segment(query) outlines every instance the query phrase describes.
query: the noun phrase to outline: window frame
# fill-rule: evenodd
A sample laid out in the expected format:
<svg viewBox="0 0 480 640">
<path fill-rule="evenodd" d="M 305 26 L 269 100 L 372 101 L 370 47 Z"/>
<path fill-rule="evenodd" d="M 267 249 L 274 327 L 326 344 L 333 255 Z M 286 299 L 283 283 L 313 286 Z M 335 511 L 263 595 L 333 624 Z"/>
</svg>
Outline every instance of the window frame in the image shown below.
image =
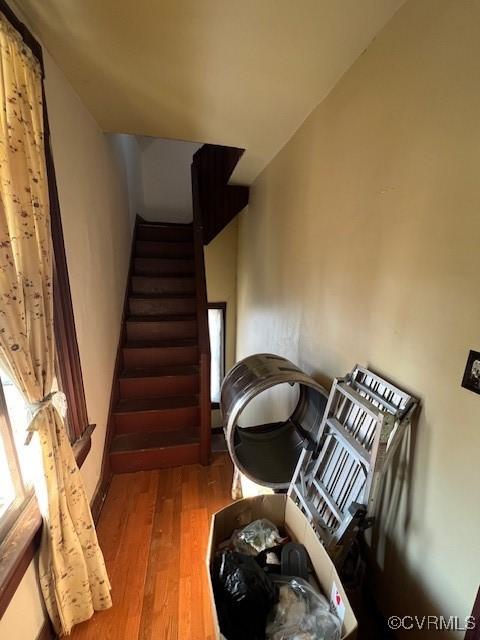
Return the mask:
<svg viewBox="0 0 480 640">
<path fill-rule="evenodd" d="M 55 171 L 51 146 L 51 140 L 45 93 L 42 81 L 42 88 L 44 123 L 44 144 L 50 206 L 51 228 L 54 260 L 53 261 L 53 293 L 54 315 L 54 331 L 58 364 L 62 389 L 67 399 L 67 419 L 71 429 L 72 441 L 74 442 L 82 438 L 89 426 L 80 359 L 75 324 L 64 241 Z"/>
<path fill-rule="evenodd" d="M 226 345 L 227 325 L 226 321 L 227 311 L 227 302 L 207 302 L 207 314 L 209 309 L 220 309 L 222 312 L 223 336 L 222 355 L 222 363 L 223 379 L 226 374 Z M 220 404 L 217 402 L 211 402 L 211 407 L 215 410 L 220 408 Z"/>
<path fill-rule="evenodd" d="M 53 247 L 54 333 L 62 391 L 65 393 L 68 405 L 67 414 L 73 451 L 78 465 L 82 465 L 91 447 L 91 435 L 96 425 L 89 425 L 74 317 L 58 195 L 51 143 L 51 139 L 44 85 L 43 86 L 44 70 L 42 47 L 29 30 L 18 18 L 4 0 L 0 0 L 0 11 L 21 36 L 40 64 L 42 72 L 42 87 L 44 130 L 44 148 L 49 196 L 52 241 Z M 26 492 L 22 505 L 16 512 L 13 524 L 0 542 L 0 618 L 2 617 L 24 574 L 39 547 L 42 521 L 35 497 Z M 9 420 L 5 402 L 0 407 L 4 419 Z"/>
<path fill-rule="evenodd" d="M 0 379 L 0 436 L 6 455 L 9 472 L 15 491 L 15 498 L 0 517 L 0 545 L 12 528 L 27 500 L 32 494 L 31 490 L 27 489 L 22 475 L 19 457 L 13 434 L 7 405 L 2 381 Z"/>
</svg>

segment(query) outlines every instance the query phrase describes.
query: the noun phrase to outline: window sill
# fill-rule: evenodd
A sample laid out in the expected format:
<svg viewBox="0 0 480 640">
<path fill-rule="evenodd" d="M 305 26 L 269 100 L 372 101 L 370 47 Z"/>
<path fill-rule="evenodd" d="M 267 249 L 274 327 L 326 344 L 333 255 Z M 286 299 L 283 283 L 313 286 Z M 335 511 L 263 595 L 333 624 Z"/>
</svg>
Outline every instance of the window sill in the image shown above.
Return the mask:
<svg viewBox="0 0 480 640">
<path fill-rule="evenodd" d="M 87 456 L 91 448 L 91 436 L 96 426 L 97 425 L 88 425 L 81 438 L 80 438 L 75 442 L 73 443 L 72 447 L 78 466 L 81 467 Z"/>
<path fill-rule="evenodd" d="M 35 497 L 31 497 L 28 501 L 8 534 L 0 546 L 0 618 L 2 617 L 28 567 L 39 547 L 40 542 L 42 521 Z M 86 458 L 91 447 L 91 435 L 96 425 L 89 425 L 81 438 L 75 442 L 72 446 L 78 466 L 81 467 Z"/>
</svg>

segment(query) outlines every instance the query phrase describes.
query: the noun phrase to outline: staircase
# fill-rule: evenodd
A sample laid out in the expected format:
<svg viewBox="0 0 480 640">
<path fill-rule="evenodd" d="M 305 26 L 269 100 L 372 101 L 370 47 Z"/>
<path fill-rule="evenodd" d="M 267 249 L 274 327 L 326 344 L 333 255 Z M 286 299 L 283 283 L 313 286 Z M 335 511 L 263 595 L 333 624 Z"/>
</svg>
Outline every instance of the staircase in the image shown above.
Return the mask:
<svg viewBox="0 0 480 640">
<path fill-rule="evenodd" d="M 111 472 L 118 473 L 182 465 L 208 461 L 210 442 L 209 355 L 199 348 L 199 340 L 205 331 L 206 315 L 206 298 L 203 268 L 203 247 L 195 248 L 195 235 L 193 225 L 174 225 L 154 224 L 138 219 L 134 235 L 129 281 L 110 417 L 111 443 L 110 450 Z M 208 363 L 203 362 L 204 397 L 208 392 L 208 397 L 201 398 L 201 356 L 208 357 Z"/>
<path fill-rule="evenodd" d="M 109 472 L 118 473 L 170 467 L 195 463 L 208 464 L 210 459 L 211 439 L 210 350 L 204 256 L 204 247 L 248 204 L 248 187 L 227 183 L 242 153 L 242 149 L 204 144 L 194 155 L 192 165 L 192 189 L 193 225 L 179 225 L 148 222 L 137 216 L 134 235 L 120 341 L 113 381 L 104 464 L 110 467 Z"/>
</svg>

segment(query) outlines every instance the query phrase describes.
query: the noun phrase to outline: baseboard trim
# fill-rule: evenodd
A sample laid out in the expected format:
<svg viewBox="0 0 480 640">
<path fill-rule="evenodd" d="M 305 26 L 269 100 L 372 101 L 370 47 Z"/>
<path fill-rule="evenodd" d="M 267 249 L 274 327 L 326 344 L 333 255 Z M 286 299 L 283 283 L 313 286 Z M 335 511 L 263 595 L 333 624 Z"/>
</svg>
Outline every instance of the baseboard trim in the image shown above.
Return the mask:
<svg viewBox="0 0 480 640">
<path fill-rule="evenodd" d="M 94 522 L 97 524 L 106 498 L 111 481 L 112 475 L 109 468 L 102 468 L 102 474 L 100 478 L 91 501 L 91 511 Z"/>
<path fill-rule="evenodd" d="M 49 619 L 47 618 L 41 628 L 35 640 L 58 640 L 58 637 L 54 630 L 52 625 Z"/>
</svg>

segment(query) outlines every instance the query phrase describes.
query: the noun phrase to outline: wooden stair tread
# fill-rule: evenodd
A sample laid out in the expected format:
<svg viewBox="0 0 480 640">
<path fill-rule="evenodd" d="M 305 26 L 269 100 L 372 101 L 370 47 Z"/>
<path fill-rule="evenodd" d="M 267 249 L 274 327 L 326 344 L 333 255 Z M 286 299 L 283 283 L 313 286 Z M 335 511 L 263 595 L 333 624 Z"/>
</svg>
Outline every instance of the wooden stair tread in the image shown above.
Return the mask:
<svg viewBox="0 0 480 640">
<path fill-rule="evenodd" d="M 138 216 L 138 227 L 164 228 L 167 229 L 193 230 L 193 226 L 192 222 L 177 222 L 161 221 L 157 221 L 147 220 L 140 216 Z"/>
<path fill-rule="evenodd" d="M 165 237 L 156 238 L 152 237 L 146 238 L 140 237 L 141 231 L 137 238 L 137 242 L 144 242 L 164 244 L 193 244 L 193 233 L 186 232 L 182 235 L 176 238 L 171 236 L 166 231 Z M 141 227 L 138 228 L 141 229 Z"/>
<path fill-rule="evenodd" d="M 134 272 L 132 275 L 132 278 L 155 279 L 155 280 L 164 278 L 171 279 L 184 278 L 191 279 L 195 279 L 195 273 L 192 271 L 154 271 L 146 273 L 138 273 Z"/>
<path fill-rule="evenodd" d="M 175 280 L 179 278 L 186 278 L 192 280 L 195 278 L 195 273 L 192 271 L 160 271 L 152 273 L 133 273 L 131 277 L 136 279 L 141 278 L 145 280 L 159 280 L 170 279 Z"/>
<path fill-rule="evenodd" d="M 144 263 L 152 265 L 156 265 L 161 264 L 167 266 L 175 266 L 178 262 L 184 266 L 186 262 L 192 267 L 192 271 L 194 274 L 194 259 L 192 256 L 178 255 L 180 256 L 171 255 L 163 257 L 147 256 L 139 256 L 135 255 L 134 259 L 140 263 Z M 172 271 L 176 271 L 173 268 Z"/>
<path fill-rule="evenodd" d="M 184 261 L 187 261 L 193 265 L 194 261 L 191 256 L 178 255 L 180 256 L 167 256 L 163 257 L 145 256 L 134 256 L 135 259 L 144 262 L 156 263 L 161 262 L 166 264 Z"/>
<path fill-rule="evenodd" d="M 126 320 L 128 324 L 128 322 L 175 322 L 196 321 L 196 314 L 170 315 L 164 314 L 166 315 L 155 315 L 135 316 L 129 315 Z"/>
<path fill-rule="evenodd" d="M 138 228 L 143 229 L 147 228 L 163 230 L 177 230 L 189 232 L 193 232 L 193 227 L 192 223 L 162 222 L 164 221 L 149 221 L 145 220 L 138 223 Z"/>
<path fill-rule="evenodd" d="M 148 245 L 150 247 L 159 249 L 164 247 L 167 245 L 172 245 L 173 247 L 181 245 L 183 249 L 191 250 L 193 255 L 193 240 L 187 239 L 182 239 L 174 240 L 169 238 L 159 239 L 148 239 L 137 238 L 136 242 L 139 247 L 144 247 Z M 156 257 L 154 256 L 146 256 L 149 257 Z M 142 255 L 137 257 L 143 257 Z"/>
<path fill-rule="evenodd" d="M 195 274 L 192 272 L 182 271 L 176 272 L 152 272 L 139 274 L 134 272 L 132 275 L 133 278 L 141 278 L 159 280 L 157 279 L 167 278 L 176 279 L 180 277 L 183 277 L 194 280 Z"/>
<path fill-rule="evenodd" d="M 152 411 L 157 411 L 177 409 L 191 407 L 195 407 L 199 405 L 199 399 L 195 394 L 190 396 L 180 396 L 154 397 L 137 399 L 119 400 L 115 409 L 115 414 Z"/>
<path fill-rule="evenodd" d="M 182 226 L 173 224 L 171 225 L 157 224 L 159 225 L 151 224 L 139 224 L 137 228 L 138 230 L 138 236 L 143 235 L 142 232 L 157 232 L 162 233 L 163 231 L 170 242 L 183 242 L 185 239 L 193 241 L 193 226 Z M 179 234 L 177 239 L 174 234 Z"/>
<path fill-rule="evenodd" d="M 163 349 L 171 349 L 186 347 L 197 347 L 199 342 L 195 339 L 183 338 L 173 339 L 154 341 L 128 341 L 124 343 L 123 348 L 126 349 L 154 349 L 158 348 Z"/>
<path fill-rule="evenodd" d="M 194 246 L 193 242 L 186 242 L 178 241 L 178 242 L 146 240 L 136 239 L 134 258 L 157 258 L 161 259 L 168 258 L 181 258 L 185 257 L 194 259 Z"/>
<path fill-rule="evenodd" d="M 143 368 L 124 370 L 120 375 L 121 379 L 135 378 L 160 377 L 170 377 L 190 375 L 197 375 L 199 371 L 198 365 L 168 365 L 152 368 Z"/>
<path fill-rule="evenodd" d="M 149 275 L 137 275 L 133 274 L 131 279 L 154 280 L 177 279 L 194 279 L 194 273 L 177 272 L 167 273 L 162 273 L 159 275 L 147 274 Z"/>
<path fill-rule="evenodd" d="M 195 277 L 188 274 L 180 273 L 175 275 L 154 277 L 150 275 L 144 276 L 139 276 L 135 275 L 130 278 L 130 294 L 157 294 L 188 293 L 193 297 L 196 293 L 196 286 Z"/>
<path fill-rule="evenodd" d="M 112 443 L 111 454 L 130 452 L 177 447 L 198 443 L 199 439 L 198 436 L 193 434 L 193 430 L 189 431 L 171 431 L 124 434 L 115 436 Z"/>
<path fill-rule="evenodd" d="M 190 299 L 196 299 L 195 293 L 189 292 L 174 292 L 172 293 L 133 293 L 129 294 L 129 299 L 147 300 L 151 300 Z"/>
</svg>

